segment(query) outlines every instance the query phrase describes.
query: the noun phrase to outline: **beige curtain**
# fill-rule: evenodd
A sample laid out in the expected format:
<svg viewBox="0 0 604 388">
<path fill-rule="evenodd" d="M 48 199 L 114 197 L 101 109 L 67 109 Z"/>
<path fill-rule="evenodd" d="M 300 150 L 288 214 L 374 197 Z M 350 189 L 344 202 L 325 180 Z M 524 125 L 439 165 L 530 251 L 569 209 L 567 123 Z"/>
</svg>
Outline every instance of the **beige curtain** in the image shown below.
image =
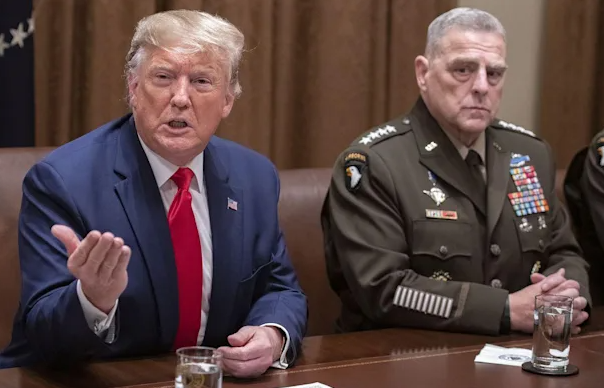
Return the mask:
<svg viewBox="0 0 604 388">
<path fill-rule="evenodd" d="M 36 76 L 36 142 L 38 146 L 56 146 L 71 140 L 126 112 L 123 65 L 135 24 L 142 17 L 158 11 L 178 8 L 199 9 L 225 17 L 245 32 L 248 50 L 240 73 L 244 93 L 236 103 L 231 116 L 221 124 L 217 134 L 252 148 L 271 158 L 279 168 L 293 168 L 331 166 L 338 154 L 358 135 L 369 128 L 406 111 L 416 99 L 417 90 L 414 78 L 413 58 L 423 51 L 427 26 L 434 17 L 456 5 L 454 0 L 113 0 L 38 0 L 35 4 L 36 25 L 35 44 Z"/>
<path fill-rule="evenodd" d="M 558 166 L 562 168 L 567 167 L 574 154 L 588 143 L 594 135 L 604 127 L 604 23 L 604 4 L 599 0 L 548 0 L 546 4 L 541 86 L 540 133 L 552 146 Z"/>
</svg>

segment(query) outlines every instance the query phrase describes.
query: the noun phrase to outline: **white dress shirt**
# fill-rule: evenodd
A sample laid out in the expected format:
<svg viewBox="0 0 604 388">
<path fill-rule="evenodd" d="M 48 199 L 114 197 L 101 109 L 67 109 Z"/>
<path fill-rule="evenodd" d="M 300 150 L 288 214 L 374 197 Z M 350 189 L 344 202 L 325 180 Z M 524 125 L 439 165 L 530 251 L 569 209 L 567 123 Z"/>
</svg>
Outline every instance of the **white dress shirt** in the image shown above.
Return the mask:
<svg viewBox="0 0 604 388">
<path fill-rule="evenodd" d="M 186 166 L 192 170 L 194 175 L 189 188 L 192 198 L 192 205 L 194 216 L 200 239 L 202 251 L 202 266 L 203 273 L 201 322 L 196 344 L 200 345 L 204 339 L 208 316 L 210 309 L 210 298 L 212 286 L 213 260 L 212 238 L 206 188 L 203 172 L 204 159 L 203 152 L 198 155 Z M 167 214 L 178 189 L 175 183 L 170 179 L 179 167 L 169 162 L 151 150 L 139 137 L 140 142 L 152 169 L 161 195 L 165 210 Z M 88 301 L 81 288 L 79 279 L 76 290 L 88 325 L 97 335 L 102 336 L 106 342 L 111 343 L 114 339 L 114 318 L 119 299 L 109 314 L 103 313 Z M 278 327 L 285 334 L 285 342 L 280 360 L 271 365 L 276 368 L 288 368 L 286 355 L 289 348 L 290 338 L 289 334 L 283 326 L 271 323 L 263 325 Z"/>
</svg>

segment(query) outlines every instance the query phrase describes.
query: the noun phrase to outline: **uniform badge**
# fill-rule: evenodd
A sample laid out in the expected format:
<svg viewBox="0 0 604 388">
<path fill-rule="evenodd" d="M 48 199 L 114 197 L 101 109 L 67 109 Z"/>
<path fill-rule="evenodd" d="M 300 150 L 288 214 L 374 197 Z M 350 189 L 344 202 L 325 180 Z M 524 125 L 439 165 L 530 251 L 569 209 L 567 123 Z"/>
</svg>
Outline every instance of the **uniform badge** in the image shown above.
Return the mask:
<svg viewBox="0 0 604 388">
<path fill-rule="evenodd" d="M 541 229 L 545 229 L 547 228 L 547 224 L 545 218 L 545 216 L 541 215 L 538 218 L 539 227 L 540 231 Z"/>
<path fill-rule="evenodd" d="M 433 187 L 429 190 L 424 190 L 423 193 L 427 195 L 435 202 L 436 206 L 438 206 L 446 200 L 446 195 L 440 188 L 436 187 Z"/>
<path fill-rule="evenodd" d="M 525 165 L 525 163 L 529 162 L 530 160 L 530 156 L 513 153 L 512 154 L 511 156 L 510 167 L 521 167 Z"/>
<path fill-rule="evenodd" d="M 368 160 L 367 155 L 363 152 L 358 151 L 354 151 L 349 153 L 344 157 L 345 179 L 346 187 L 349 191 L 354 192 L 357 190 L 360 185 L 360 182 L 365 169 L 368 164 Z"/>
<path fill-rule="evenodd" d="M 442 189 L 436 186 L 436 178 L 434 174 L 430 171 L 428 171 L 428 177 L 431 182 L 433 186 L 430 190 L 423 190 L 423 193 L 430 197 L 435 203 L 437 207 L 438 206 L 443 203 L 446 199 L 446 195 Z"/>
<path fill-rule="evenodd" d="M 438 145 L 438 144 L 434 142 L 430 142 L 429 144 L 425 146 L 425 149 L 429 152 L 435 149 Z"/>
<path fill-rule="evenodd" d="M 541 268 L 541 263 L 540 261 L 536 261 L 531 270 L 531 274 L 539 273 L 539 272 Z"/>
<path fill-rule="evenodd" d="M 439 271 L 435 271 L 430 278 L 432 279 L 447 282 L 445 281 L 450 281 L 453 279 L 452 278 L 449 273 L 441 270 L 437 270 Z"/>
<path fill-rule="evenodd" d="M 498 124 L 502 127 L 508 129 L 528 135 L 534 137 L 536 137 L 535 133 L 520 126 L 501 120 L 499 120 Z"/>
<path fill-rule="evenodd" d="M 531 232 L 533 228 L 532 224 L 530 224 L 526 218 L 522 218 L 520 225 L 519 223 L 519 228 L 522 232 L 526 233 Z"/>
<path fill-rule="evenodd" d="M 545 213 L 549 211 L 549 204 L 544 194 L 535 169 L 532 165 L 528 164 L 531 158 L 527 155 L 513 153 L 510 163 L 510 174 L 517 190 L 516 192 L 508 193 L 508 197 L 516 215 L 520 217 L 532 214 Z"/>
<path fill-rule="evenodd" d="M 359 140 L 359 144 L 368 145 L 374 141 L 378 140 L 384 136 L 390 135 L 396 133 L 397 131 L 396 127 L 390 125 L 386 125 L 370 132 Z"/>
</svg>

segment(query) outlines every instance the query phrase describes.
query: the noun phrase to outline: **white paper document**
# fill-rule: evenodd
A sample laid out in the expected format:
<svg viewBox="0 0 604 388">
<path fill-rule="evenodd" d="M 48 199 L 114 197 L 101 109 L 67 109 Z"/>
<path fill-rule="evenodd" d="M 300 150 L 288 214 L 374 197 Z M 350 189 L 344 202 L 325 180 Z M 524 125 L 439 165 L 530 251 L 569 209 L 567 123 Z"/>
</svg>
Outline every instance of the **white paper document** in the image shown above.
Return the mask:
<svg viewBox="0 0 604 388">
<path fill-rule="evenodd" d="M 531 361 L 532 355 L 532 349 L 514 348 L 507 348 L 490 344 L 486 344 L 480 352 L 475 358 L 475 363 L 485 363 L 505 365 L 516 366 L 522 366 L 523 362 Z"/>
<path fill-rule="evenodd" d="M 331 387 L 321 383 L 315 382 L 315 383 L 299 385 L 294 386 L 282 387 L 283 388 L 333 388 Z"/>
</svg>

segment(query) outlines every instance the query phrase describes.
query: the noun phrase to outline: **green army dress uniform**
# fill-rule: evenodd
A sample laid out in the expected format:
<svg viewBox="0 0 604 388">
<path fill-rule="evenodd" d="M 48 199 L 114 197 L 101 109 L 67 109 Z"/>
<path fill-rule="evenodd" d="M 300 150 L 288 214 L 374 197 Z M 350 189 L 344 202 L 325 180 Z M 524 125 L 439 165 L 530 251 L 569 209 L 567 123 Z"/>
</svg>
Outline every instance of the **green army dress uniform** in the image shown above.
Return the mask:
<svg viewBox="0 0 604 388">
<path fill-rule="evenodd" d="M 555 193 L 555 168 L 549 146 L 524 128 L 498 120 L 486 129 L 484 137 L 484 174 L 487 180 L 485 195 L 481 195 L 470 169 L 452 142 L 430 114 L 420 98 L 409 115 L 393 120 L 362 135 L 338 158 L 321 216 L 324 233 L 328 276 L 332 287 L 342 300 L 343 306 L 337 324 L 340 331 L 366 330 L 388 327 L 407 327 L 490 334 L 499 334 L 508 294 L 530 285 L 530 274 L 538 271 L 548 276 L 564 266 L 567 278 L 581 283 L 581 292 L 589 301 L 587 267 L 569 227 L 569 220 Z"/>
<path fill-rule="evenodd" d="M 567 170 L 564 187 L 566 199 L 574 224 L 574 229 L 585 258 L 590 266 L 589 274 L 590 290 L 593 300 L 593 306 L 599 306 L 604 305 L 604 170 L 604 130 L 593 137 L 589 145 L 578 152 L 574 157 Z"/>
</svg>

